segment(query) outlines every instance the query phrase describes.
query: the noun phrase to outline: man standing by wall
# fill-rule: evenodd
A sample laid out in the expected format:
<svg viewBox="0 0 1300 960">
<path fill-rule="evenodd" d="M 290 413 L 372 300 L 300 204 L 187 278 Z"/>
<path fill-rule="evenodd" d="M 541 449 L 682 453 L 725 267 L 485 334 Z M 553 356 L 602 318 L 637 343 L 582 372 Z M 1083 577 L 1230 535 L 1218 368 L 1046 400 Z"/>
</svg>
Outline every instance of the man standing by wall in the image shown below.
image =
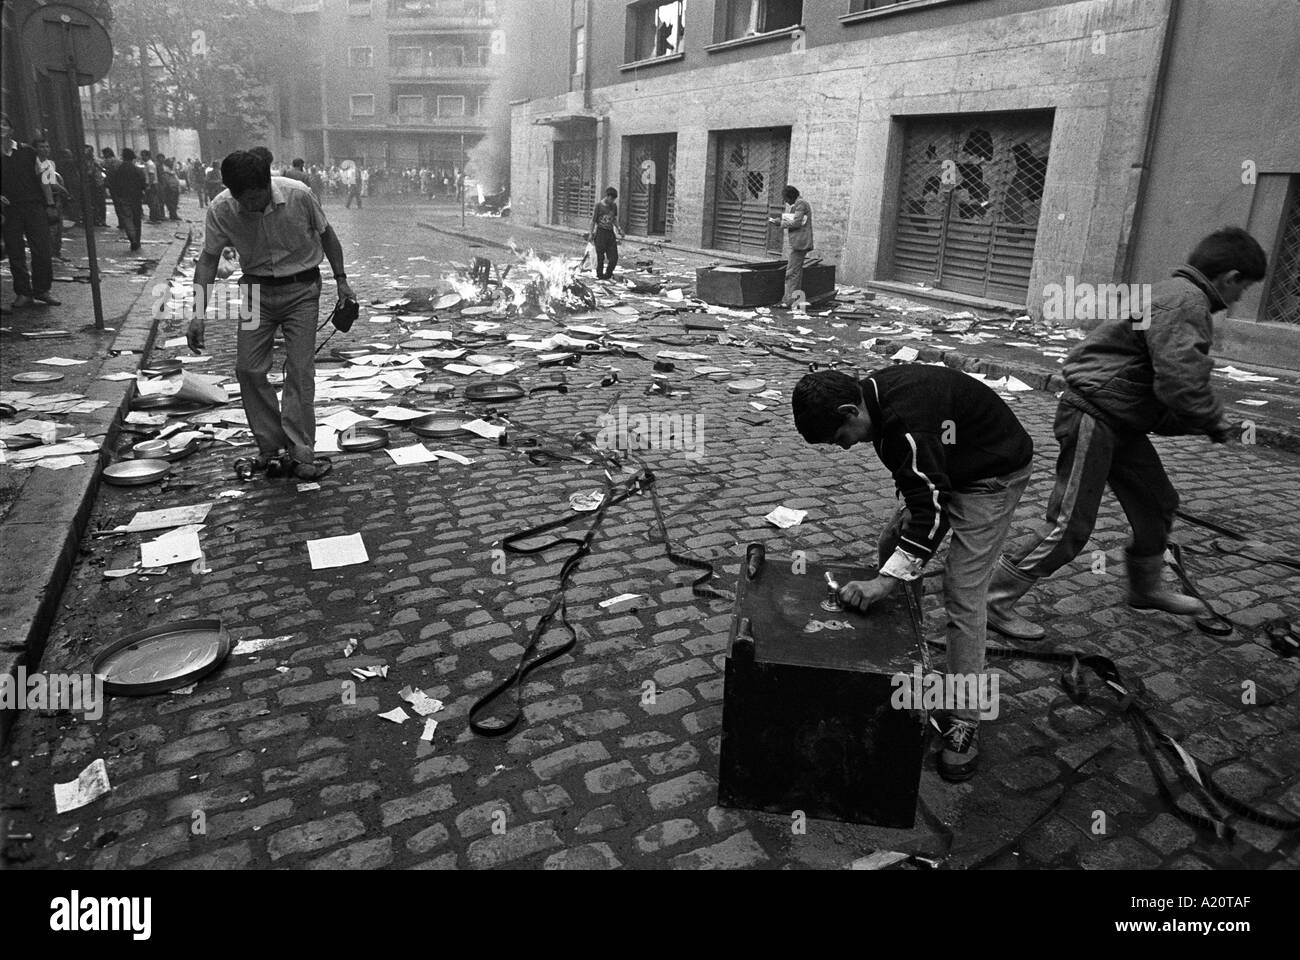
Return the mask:
<svg viewBox="0 0 1300 960">
<path fill-rule="evenodd" d="M 220 170 L 228 192 L 210 202 L 206 216 L 204 248 L 195 270 L 194 283 L 205 304 L 224 248 L 231 245 L 237 250 L 243 272 L 241 283 L 252 286 L 253 319 L 239 324 L 236 372 L 248 421 L 260 451 L 251 470 L 308 481 L 327 475 L 332 464 L 315 460 L 314 369 L 315 337 L 322 283 L 319 264 L 323 256 L 329 260 L 340 300 L 355 299 L 345 273 L 342 246 L 309 187 L 292 180 L 271 176 L 268 163 L 248 151 L 238 151 L 226 157 Z M 266 377 L 272 366 L 273 342 L 278 329 L 284 333 L 287 356 L 282 406 Z M 204 313 L 196 311 L 188 330 L 189 345 L 196 351 L 204 346 Z"/>
<path fill-rule="evenodd" d="M 12 128 L 7 114 L 0 114 L 0 197 L 4 217 L 4 239 L 9 259 L 15 294 L 14 307 L 61 304 L 51 294 L 53 277 L 51 236 L 48 217 L 54 205 L 50 187 L 42 182 L 36 153 L 30 146 L 20 145 L 11 138 Z M 31 248 L 32 263 L 29 275 L 26 248 Z"/>
<path fill-rule="evenodd" d="M 347 168 L 341 171 L 341 181 L 346 193 L 345 209 L 350 209 L 353 199 L 357 200 L 358 209 L 362 208 L 362 198 L 357 168 L 350 164 Z"/>
<path fill-rule="evenodd" d="M 781 218 L 769 218 L 769 222 L 780 224 L 783 229 L 789 232 L 791 250 L 787 265 L 784 295 L 780 306 L 793 307 L 797 299 L 796 294 L 802 291 L 804 261 L 814 245 L 811 207 L 807 201 L 801 198 L 799 189 L 787 184 L 784 190 L 785 212 Z"/>
</svg>

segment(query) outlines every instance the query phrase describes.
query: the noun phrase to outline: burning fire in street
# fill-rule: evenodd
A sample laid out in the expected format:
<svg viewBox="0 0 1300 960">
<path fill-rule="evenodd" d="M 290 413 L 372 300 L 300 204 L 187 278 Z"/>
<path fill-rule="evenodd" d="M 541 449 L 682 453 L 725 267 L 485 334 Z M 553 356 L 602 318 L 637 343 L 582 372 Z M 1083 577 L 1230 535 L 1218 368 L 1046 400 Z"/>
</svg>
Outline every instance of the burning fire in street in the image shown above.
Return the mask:
<svg viewBox="0 0 1300 960">
<path fill-rule="evenodd" d="M 496 312 L 511 316 L 522 314 L 554 316 L 560 313 L 573 313 L 594 309 L 597 305 L 595 294 L 577 275 L 582 265 L 582 259 L 560 256 L 546 258 L 539 256 L 531 249 L 524 252 L 512 241 L 509 246 L 517 261 L 498 276 L 492 277 L 493 266 L 485 260 L 479 260 L 472 273 L 444 277 L 442 282 L 467 303 L 496 306 Z M 516 278 L 516 283 L 506 285 L 507 275 Z"/>
</svg>

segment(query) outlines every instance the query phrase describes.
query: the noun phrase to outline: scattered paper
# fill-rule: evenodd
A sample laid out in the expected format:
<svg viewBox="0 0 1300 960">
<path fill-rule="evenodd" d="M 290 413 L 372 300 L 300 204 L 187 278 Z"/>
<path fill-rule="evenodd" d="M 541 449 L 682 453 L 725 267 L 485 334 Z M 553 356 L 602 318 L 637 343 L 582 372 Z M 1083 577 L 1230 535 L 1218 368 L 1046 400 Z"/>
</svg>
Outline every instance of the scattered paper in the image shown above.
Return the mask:
<svg viewBox="0 0 1300 960">
<path fill-rule="evenodd" d="M 636 601 L 644 598 L 644 595 L 637 594 L 625 593 L 603 601 L 599 602 L 598 606 L 607 613 L 615 613 L 622 612 L 634 606 Z"/>
<path fill-rule="evenodd" d="M 450 451 L 439 450 L 431 452 L 436 457 L 442 459 L 447 459 L 462 465 L 469 465 L 473 463 L 472 460 L 460 454 Z"/>
<path fill-rule="evenodd" d="M 141 532 L 203 523 L 214 504 L 210 502 L 195 505 L 149 511 L 138 512 L 128 524 L 115 527 L 114 532 Z"/>
<path fill-rule="evenodd" d="M 395 723 L 400 724 L 411 718 L 401 707 L 397 707 L 386 713 L 379 714 L 380 717 Z"/>
<path fill-rule="evenodd" d="M 54 366 L 64 366 L 81 365 L 89 361 L 65 358 L 56 356 L 48 358 L 34 361 L 35 363 Z"/>
<path fill-rule="evenodd" d="M 197 528 L 186 527 L 170 532 L 155 540 L 141 543 L 141 566 L 148 568 L 169 566 L 176 563 L 198 560 L 203 556 L 197 533 Z"/>
<path fill-rule="evenodd" d="M 106 381 L 118 381 L 133 380 L 137 379 L 137 375 L 132 372 L 123 371 L 115 373 L 101 376 L 98 379 Z"/>
<path fill-rule="evenodd" d="M 766 515 L 764 519 L 781 529 L 786 529 L 801 524 L 808 512 L 804 510 L 793 510 L 783 506 L 779 506 Z"/>
<path fill-rule="evenodd" d="M 486 439 L 497 439 L 505 430 L 504 426 L 490 424 L 480 418 L 461 424 L 461 429 L 468 431 Z"/>
<path fill-rule="evenodd" d="M 433 462 L 439 458 L 420 443 L 405 447 L 395 448 L 387 448 L 385 452 L 390 456 L 396 465 L 402 466 Z"/>
<path fill-rule="evenodd" d="M 881 870 L 909 858 L 910 854 L 893 851 L 876 851 L 866 856 L 855 860 L 851 865 L 850 870 Z"/>
<path fill-rule="evenodd" d="M 73 455 L 68 456 L 54 457 L 50 457 L 37 461 L 35 465 L 37 467 L 53 470 L 61 470 L 85 465 L 85 461 L 81 457 Z"/>
<path fill-rule="evenodd" d="M 232 651 L 232 655 L 251 654 L 275 646 L 281 645 L 293 639 L 293 634 L 276 637 L 245 640 L 238 642 Z"/>
<path fill-rule="evenodd" d="M 1243 398 L 1235 401 L 1236 403 L 1255 407 L 1266 405 L 1269 401 L 1254 399 L 1247 399 Z"/>
<path fill-rule="evenodd" d="M 445 371 L 467 376 L 480 372 L 480 367 L 463 364 L 451 363 L 444 366 Z"/>
<path fill-rule="evenodd" d="M 101 759 L 97 759 L 84 769 L 74 781 L 54 784 L 54 793 L 56 805 L 56 812 L 60 814 L 83 807 L 111 791 L 105 761 Z"/>
<path fill-rule="evenodd" d="M 350 671 L 353 676 L 363 681 L 370 679 L 387 679 L 388 669 L 388 665 L 384 664 L 375 666 L 354 668 Z"/>
<path fill-rule="evenodd" d="M 420 737 L 421 741 L 432 742 L 434 734 L 439 722 L 431 718 L 426 718 L 425 725 Z"/>
<path fill-rule="evenodd" d="M 344 646 L 343 655 L 345 658 L 350 657 L 357 647 L 357 641 L 354 637 L 349 639 Z"/>
<path fill-rule="evenodd" d="M 915 348 L 911 347 L 902 347 L 890 359 L 908 362 L 916 360 L 919 355 L 919 351 Z"/>
<path fill-rule="evenodd" d="M 369 562 L 369 557 L 360 533 L 350 535 L 314 540 L 307 542 L 312 569 L 327 569 Z"/>
<path fill-rule="evenodd" d="M 598 509 L 604 499 L 604 494 L 600 489 L 572 494 L 569 499 L 570 505 L 575 511 L 584 512 L 591 512 Z"/>
<path fill-rule="evenodd" d="M 338 431 L 346 430 L 357 423 L 365 421 L 367 418 L 350 410 L 345 410 L 319 421 L 320 425 L 328 426 Z"/>
<path fill-rule="evenodd" d="M 425 412 L 397 406 L 385 406 L 375 411 L 374 418 L 398 422 L 403 422 L 417 419 L 426 416 Z"/>
<path fill-rule="evenodd" d="M 408 685 L 399 692 L 399 696 L 410 705 L 416 714 L 427 717 L 443 709 L 443 702 L 434 698 L 429 697 L 424 691 L 415 689 Z"/>
<path fill-rule="evenodd" d="M 1008 375 L 1006 382 L 1005 389 L 1012 392 L 1020 392 L 1029 391 L 1034 388 L 1015 377 Z"/>
</svg>

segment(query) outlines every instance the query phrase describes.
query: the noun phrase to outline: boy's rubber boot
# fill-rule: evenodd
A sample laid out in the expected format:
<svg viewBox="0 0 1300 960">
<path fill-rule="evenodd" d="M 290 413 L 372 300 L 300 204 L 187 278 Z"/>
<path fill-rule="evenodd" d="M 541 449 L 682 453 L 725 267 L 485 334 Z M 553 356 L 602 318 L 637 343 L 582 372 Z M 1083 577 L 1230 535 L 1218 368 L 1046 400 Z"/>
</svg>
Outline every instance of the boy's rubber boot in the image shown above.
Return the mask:
<svg viewBox="0 0 1300 960">
<path fill-rule="evenodd" d="M 1126 549 L 1126 563 L 1129 583 L 1128 602 L 1131 607 L 1142 610 L 1153 609 L 1186 616 L 1203 615 L 1209 612 L 1199 600 L 1172 590 L 1162 582 L 1164 562 L 1163 554 L 1140 558 Z"/>
<path fill-rule="evenodd" d="M 1004 558 L 1000 558 L 988 591 L 986 600 L 988 628 L 1008 637 L 1022 641 L 1035 642 L 1044 639 L 1046 632 L 1044 628 L 1019 615 L 1014 609 L 1014 605 L 1036 582 L 1037 578 L 1023 576 L 1011 566 Z"/>
</svg>

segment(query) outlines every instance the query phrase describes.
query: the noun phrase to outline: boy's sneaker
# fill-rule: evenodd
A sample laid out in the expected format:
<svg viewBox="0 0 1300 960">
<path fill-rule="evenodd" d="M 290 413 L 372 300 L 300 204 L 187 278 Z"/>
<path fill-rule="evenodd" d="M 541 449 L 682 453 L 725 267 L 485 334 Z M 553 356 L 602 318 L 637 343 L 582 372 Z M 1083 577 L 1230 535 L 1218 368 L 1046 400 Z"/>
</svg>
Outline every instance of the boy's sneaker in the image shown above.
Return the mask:
<svg viewBox="0 0 1300 960">
<path fill-rule="evenodd" d="M 289 468 L 286 475 L 288 479 L 309 482 L 320 480 L 332 471 L 332 462 L 326 458 L 319 458 L 311 463 L 306 463 L 288 460 Z"/>
<path fill-rule="evenodd" d="M 941 719 L 942 745 L 938 765 L 940 776 L 947 782 L 962 782 L 973 776 L 978 768 L 978 720 L 966 720 L 948 714 Z"/>
<path fill-rule="evenodd" d="M 34 302 L 33 297 L 29 295 L 23 295 L 16 295 L 12 305 L 13 308 L 22 308 L 32 306 Z"/>
<path fill-rule="evenodd" d="M 54 297 L 50 291 L 36 292 L 32 296 L 33 300 L 37 303 L 47 306 L 61 306 L 62 302 Z"/>
</svg>

